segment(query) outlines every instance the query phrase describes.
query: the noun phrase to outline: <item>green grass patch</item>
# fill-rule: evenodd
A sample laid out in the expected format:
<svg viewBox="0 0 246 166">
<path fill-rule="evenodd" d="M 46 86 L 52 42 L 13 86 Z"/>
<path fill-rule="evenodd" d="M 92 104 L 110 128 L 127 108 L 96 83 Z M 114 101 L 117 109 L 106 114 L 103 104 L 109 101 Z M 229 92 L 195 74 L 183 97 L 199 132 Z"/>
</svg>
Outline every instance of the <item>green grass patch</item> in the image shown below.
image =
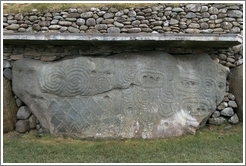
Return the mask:
<svg viewBox="0 0 246 166">
<path fill-rule="evenodd" d="M 13 132 L 4 134 L 3 139 L 3 162 L 6 163 L 243 163 L 243 124 L 236 124 L 238 125 L 233 125 L 231 129 L 225 131 L 224 126 L 217 127 L 205 127 L 197 131 L 195 135 L 190 135 L 178 137 L 163 139 L 146 140 L 140 139 L 108 140 L 81 140 L 69 138 L 56 137 L 47 134 L 42 137 L 38 137 L 34 131 L 23 135 Z"/>
<path fill-rule="evenodd" d="M 36 8 L 37 12 L 43 12 L 48 11 L 52 12 L 53 11 L 57 11 L 66 10 L 72 8 L 79 8 L 88 9 L 88 10 L 93 7 L 99 8 L 106 7 L 111 8 L 111 7 L 119 9 L 119 10 L 127 8 L 135 8 L 150 7 L 157 6 L 161 3 L 4 3 L 3 6 L 3 13 L 10 14 L 29 12 L 33 12 L 31 11 Z M 165 3 L 161 5 L 164 5 L 173 7 L 177 7 L 180 6 L 180 3 Z"/>
</svg>

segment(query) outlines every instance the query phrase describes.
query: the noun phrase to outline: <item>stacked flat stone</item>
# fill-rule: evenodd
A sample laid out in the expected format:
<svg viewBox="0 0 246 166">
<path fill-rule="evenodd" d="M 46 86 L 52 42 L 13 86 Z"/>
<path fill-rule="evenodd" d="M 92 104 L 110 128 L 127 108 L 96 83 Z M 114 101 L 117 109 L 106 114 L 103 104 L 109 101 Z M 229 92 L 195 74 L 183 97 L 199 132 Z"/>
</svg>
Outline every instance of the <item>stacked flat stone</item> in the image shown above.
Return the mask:
<svg viewBox="0 0 246 166">
<path fill-rule="evenodd" d="M 157 6 L 149 7 L 130 8 L 122 9 L 102 7 L 103 8 L 96 8 L 84 9 L 78 8 L 61 11 L 51 12 L 36 12 L 12 14 L 3 14 L 3 31 L 12 33 L 17 32 L 31 32 L 35 33 L 37 32 L 44 33 L 42 32 L 59 33 L 238 33 L 242 33 L 243 29 L 243 4 L 237 4 L 233 5 L 229 4 L 203 3 L 197 3 L 195 4 L 181 4 L 177 7 L 166 4 L 161 4 Z"/>
<path fill-rule="evenodd" d="M 41 134 L 43 133 L 42 129 L 38 123 L 39 123 L 37 118 L 30 112 L 27 106 L 16 96 L 14 96 L 15 98 L 16 106 L 18 107 L 17 116 L 17 121 L 15 126 L 15 130 L 20 133 L 24 133 L 28 132 L 33 129 L 37 129 L 38 133 Z M 11 61 L 3 60 L 3 74 L 8 80 L 12 81 L 12 65 Z"/>
<path fill-rule="evenodd" d="M 208 121 L 210 124 L 221 125 L 227 123 L 233 124 L 237 124 L 239 121 L 239 119 L 237 114 L 235 110 L 237 108 L 237 104 L 235 100 L 235 96 L 231 93 L 227 93 L 224 98 L 222 102 L 218 105 L 216 110 L 209 119 Z"/>
<path fill-rule="evenodd" d="M 31 130 L 37 130 L 40 135 L 41 133 L 42 135 L 43 131 L 40 125 L 38 120 L 35 115 L 31 113 L 27 106 L 17 97 L 15 96 L 16 103 L 18 107 L 17 116 L 17 121 L 16 125 L 15 130 L 20 133 L 25 133 L 30 131 Z"/>
<path fill-rule="evenodd" d="M 218 55 L 220 65 L 221 64 L 226 66 L 230 68 L 242 65 L 243 63 L 243 44 L 241 44 L 230 48 L 226 50 L 219 50 Z"/>
</svg>

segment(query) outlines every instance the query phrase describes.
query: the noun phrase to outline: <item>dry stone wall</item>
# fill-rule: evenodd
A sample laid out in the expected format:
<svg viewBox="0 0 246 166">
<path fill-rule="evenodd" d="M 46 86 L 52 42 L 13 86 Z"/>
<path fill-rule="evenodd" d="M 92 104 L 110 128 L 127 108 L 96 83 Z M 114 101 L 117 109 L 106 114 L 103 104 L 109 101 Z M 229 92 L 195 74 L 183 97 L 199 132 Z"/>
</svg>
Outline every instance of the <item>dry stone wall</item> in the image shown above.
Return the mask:
<svg viewBox="0 0 246 166">
<path fill-rule="evenodd" d="M 234 4 L 198 3 L 195 4 L 181 4 L 176 7 L 173 5 L 162 4 L 151 7 L 144 7 L 120 9 L 110 7 L 84 9 L 78 8 L 70 9 L 62 11 L 50 12 L 49 11 L 41 13 L 41 12 L 11 14 L 3 14 L 3 27 L 5 32 L 30 32 L 71 33 L 237 33 L 241 33 L 243 29 L 243 4 Z"/>
<path fill-rule="evenodd" d="M 176 7 L 172 5 L 161 4 L 153 7 L 145 7 L 121 9 L 111 8 L 97 8 L 83 9 L 79 8 L 53 12 L 38 12 L 11 14 L 3 14 L 3 29 L 5 33 L 23 33 L 27 32 L 40 33 L 140 33 L 211 33 L 232 33 L 243 34 L 243 4 L 233 4 L 200 3 L 198 4 L 181 4 Z M 17 43 L 15 44 L 4 44 L 3 51 L 3 75 L 10 80 L 12 79 L 12 70 L 13 62 L 23 58 L 28 58 L 48 62 L 56 61 L 63 58 L 86 55 L 110 55 L 127 51 L 152 51 L 156 49 L 152 48 L 136 48 L 132 47 L 120 49 L 119 48 L 101 47 L 98 48 L 78 46 L 65 46 L 67 47 L 46 44 L 42 45 L 23 44 Z M 183 54 L 207 52 L 213 60 L 227 67 L 228 71 L 236 67 L 242 66 L 243 62 L 243 44 L 227 49 L 201 49 L 165 48 L 160 50 L 173 54 L 179 53 Z M 219 125 L 226 123 L 235 124 L 239 122 L 237 114 L 237 103 L 234 95 L 230 90 L 230 85 L 228 80 L 226 83 L 226 93 L 221 103 L 217 105 L 216 111 L 209 118 L 208 123 Z M 27 106 L 15 95 L 16 104 L 19 109 L 17 113 L 17 122 L 15 127 L 17 131 L 24 133 L 35 128 L 42 134 L 43 130 L 37 118 L 31 113 L 24 117 L 19 115 L 24 114 L 29 111 Z"/>
</svg>

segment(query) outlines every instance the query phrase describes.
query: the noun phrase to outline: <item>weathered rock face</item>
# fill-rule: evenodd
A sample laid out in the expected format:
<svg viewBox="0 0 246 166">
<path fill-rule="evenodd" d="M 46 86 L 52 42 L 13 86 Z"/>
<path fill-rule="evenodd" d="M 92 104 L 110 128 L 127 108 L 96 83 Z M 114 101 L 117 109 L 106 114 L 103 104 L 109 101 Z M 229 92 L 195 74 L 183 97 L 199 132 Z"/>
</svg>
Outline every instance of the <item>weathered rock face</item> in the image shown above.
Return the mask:
<svg viewBox="0 0 246 166">
<path fill-rule="evenodd" d="M 243 106 L 243 67 L 242 65 L 238 67 L 231 70 L 231 72 L 229 76 L 229 79 L 231 90 L 232 93 L 235 94 L 235 99 L 238 104 L 237 111 L 237 113 L 241 122 L 243 121 L 243 113 L 244 115 Z"/>
<path fill-rule="evenodd" d="M 16 121 L 17 121 L 16 117 L 16 113 L 18 109 L 15 102 L 14 97 L 11 86 L 11 83 L 7 78 L 3 77 L 3 132 L 6 133 L 11 131 L 14 130 Z"/>
<path fill-rule="evenodd" d="M 13 68 L 13 89 L 15 93 L 20 99 L 26 103 L 29 108 L 38 119 L 43 128 L 53 134 L 63 134 L 83 138 L 132 138 L 136 137 L 147 138 L 157 138 L 177 136 L 189 133 L 194 133 L 196 129 L 204 125 L 209 116 L 215 111 L 216 107 L 222 100 L 225 94 L 227 73 L 224 67 L 212 61 L 207 54 L 180 56 L 157 51 L 125 53 L 112 56 L 102 57 L 79 57 L 51 63 L 46 63 L 29 59 L 22 59 L 15 62 Z"/>
</svg>

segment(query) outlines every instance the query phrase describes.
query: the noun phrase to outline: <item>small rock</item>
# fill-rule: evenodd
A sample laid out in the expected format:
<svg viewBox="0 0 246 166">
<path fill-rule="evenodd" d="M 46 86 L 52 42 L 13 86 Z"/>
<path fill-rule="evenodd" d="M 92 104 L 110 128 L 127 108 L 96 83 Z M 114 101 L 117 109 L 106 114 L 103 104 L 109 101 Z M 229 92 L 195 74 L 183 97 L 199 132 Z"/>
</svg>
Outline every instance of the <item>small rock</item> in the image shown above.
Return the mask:
<svg viewBox="0 0 246 166">
<path fill-rule="evenodd" d="M 190 4 L 186 5 L 185 10 L 186 11 L 199 12 L 201 11 L 201 4 L 197 3 L 198 4 Z"/>
<path fill-rule="evenodd" d="M 44 132 L 42 128 L 40 127 L 38 131 L 39 134 L 43 134 L 43 132 Z"/>
<path fill-rule="evenodd" d="M 39 123 L 38 125 L 37 123 L 36 128 L 38 130 L 41 128 Z"/>
<path fill-rule="evenodd" d="M 17 24 L 17 20 L 8 20 L 7 23 L 10 24 Z"/>
<path fill-rule="evenodd" d="M 226 116 L 232 117 L 230 116 L 234 115 L 234 112 L 232 108 L 230 107 L 228 107 L 226 108 L 221 111 L 221 115 Z"/>
<path fill-rule="evenodd" d="M 228 10 L 227 12 L 228 16 L 234 18 L 232 17 L 237 18 L 241 18 L 243 15 L 242 11 L 238 10 Z"/>
<path fill-rule="evenodd" d="M 171 18 L 170 23 L 168 24 L 173 25 L 178 24 L 180 22 L 178 20 Z"/>
<path fill-rule="evenodd" d="M 4 68 L 3 74 L 7 79 L 11 81 L 12 79 L 12 69 L 8 68 L 6 68 L 5 70 Z"/>
<path fill-rule="evenodd" d="M 200 33 L 200 30 L 198 29 L 193 29 L 189 28 L 184 31 L 187 33 L 191 33 L 195 34 Z"/>
<path fill-rule="evenodd" d="M 234 101 L 230 100 L 228 103 L 229 107 L 236 108 L 237 108 L 237 103 Z"/>
<path fill-rule="evenodd" d="M 227 95 L 229 99 L 234 100 L 235 100 L 235 96 L 232 94 L 230 93 Z"/>
<path fill-rule="evenodd" d="M 141 28 L 131 28 L 127 30 L 129 31 L 127 32 L 132 33 L 137 33 L 141 32 Z"/>
<path fill-rule="evenodd" d="M 223 100 L 223 101 L 228 102 L 229 100 L 229 98 L 228 97 L 224 97 Z"/>
<path fill-rule="evenodd" d="M 36 16 L 31 16 L 30 15 L 29 20 L 33 22 L 37 20 L 39 18 Z"/>
<path fill-rule="evenodd" d="M 36 127 L 36 117 L 33 115 L 32 114 L 29 118 L 29 128 L 32 129 Z"/>
<path fill-rule="evenodd" d="M 18 24 L 12 24 L 8 26 L 7 29 L 10 30 L 15 30 L 19 29 L 20 25 Z"/>
<path fill-rule="evenodd" d="M 107 32 L 110 33 L 120 33 L 120 29 L 115 27 L 111 27 L 107 29 Z"/>
<path fill-rule="evenodd" d="M 3 68 L 5 69 L 6 68 L 10 68 L 11 66 L 10 62 L 6 60 L 3 60 Z"/>
<path fill-rule="evenodd" d="M 105 19 L 113 18 L 114 17 L 114 13 L 105 13 L 103 16 L 104 20 Z"/>
<path fill-rule="evenodd" d="M 20 107 L 24 105 L 24 103 L 18 98 L 16 98 L 16 101 L 15 99 L 17 107 Z"/>
<path fill-rule="evenodd" d="M 135 17 L 136 16 L 136 12 L 133 10 L 132 10 L 128 12 L 128 16 L 131 17 Z"/>
<path fill-rule="evenodd" d="M 27 106 L 23 106 L 19 108 L 17 112 L 17 119 L 25 120 L 28 119 L 31 114 L 31 113 Z"/>
<path fill-rule="evenodd" d="M 243 59 L 239 59 L 239 60 L 235 62 L 235 65 L 239 66 L 243 64 Z"/>
<path fill-rule="evenodd" d="M 227 120 L 223 117 L 216 117 L 214 118 L 209 118 L 208 122 L 211 124 L 220 125 L 224 124 L 226 121 Z"/>
<path fill-rule="evenodd" d="M 68 21 L 59 21 L 58 23 L 59 25 L 68 26 L 72 25 L 72 22 Z"/>
<path fill-rule="evenodd" d="M 183 12 L 184 10 L 184 9 L 177 7 L 176 7 L 171 10 L 174 12 Z"/>
<path fill-rule="evenodd" d="M 239 122 L 239 119 L 237 115 L 238 114 L 234 114 L 228 121 L 229 123 L 236 124 Z"/>
<path fill-rule="evenodd" d="M 78 24 L 76 25 L 85 25 L 85 20 L 81 18 L 77 19 L 76 23 Z"/>
<path fill-rule="evenodd" d="M 25 133 L 29 131 L 30 130 L 29 125 L 29 120 L 28 119 L 26 120 L 19 120 L 17 121 L 15 130 L 20 133 Z"/>
<path fill-rule="evenodd" d="M 19 13 L 15 15 L 15 19 L 18 21 L 23 20 L 23 18 L 24 18 L 22 13 Z"/>
<path fill-rule="evenodd" d="M 220 116 L 220 112 L 219 111 L 215 111 L 212 116 L 214 118 L 215 118 Z"/>
<path fill-rule="evenodd" d="M 227 106 L 228 108 L 228 103 L 226 102 L 222 102 L 217 108 L 218 110 L 222 110 L 226 108 Z"/>
<path fill-rule="evenodd" d="M 96 25 L 96 20 L 94 18 L 90 18 L 86 20 L 86 25 L 88 26 L 92 26 Z"/>
<path fill-rule="evenodd" d="M 89 18 L 93 17 L 93 12 L 86 12 L 84 13 L 83 13 L 79 16 L 82 18 Z"/>
<path fill-rule="evenodd" d="M 120 16 L 124 15 L 124 11 L 119 11 L 116 13 L 115 14 L 116 17 L 122 17 Z"/>
<path fill-rule="evenodd" d="M 192 12 L 188 12 L 185 17 L 188 18 L 195 18 L 196 16 L 196 14 Z"/>
<path fill-rule="evenodd" d="M 236 67 L 236 65 L 231 63 L 232 62 L 227 62 L 226 65 L 228 67 Z"/>
<path fill-rule="evenodd" d="M 52 61 L 56 59 L 56 56 L 42 56 L 40 60 L 43 61 Z"/>
<path fill-rule="evenodd" d="M 81 31 L 79 29 L 72 27 L 68 27 L 68 31 L 72 33 L 79 33 Z"/>
<path fill-rule="evenodd" d="M 96 26 L 95 24 L 95 29 L 100 30 L 106 30 L 107 28 L 107 24 L 97 24 Z"/>
<path fill-rule="evenodd" d="M 49 28 L 51 30 L 57 30 L 61 28 L 61 26 L 59 25 L 50 25 Z"/>
<path fill-rule="evenodd" d="M 50 26 L 51 23 L 49 22 L 51 21 L 39 21 L 39 23 L 38 24 L 42 27 L 46 27 Z M 52 22 L 55 23 L 53 21 L 55 21 L 57 25 L 58 19 L 57 21 L 53 20 Z"/>
</svg>

